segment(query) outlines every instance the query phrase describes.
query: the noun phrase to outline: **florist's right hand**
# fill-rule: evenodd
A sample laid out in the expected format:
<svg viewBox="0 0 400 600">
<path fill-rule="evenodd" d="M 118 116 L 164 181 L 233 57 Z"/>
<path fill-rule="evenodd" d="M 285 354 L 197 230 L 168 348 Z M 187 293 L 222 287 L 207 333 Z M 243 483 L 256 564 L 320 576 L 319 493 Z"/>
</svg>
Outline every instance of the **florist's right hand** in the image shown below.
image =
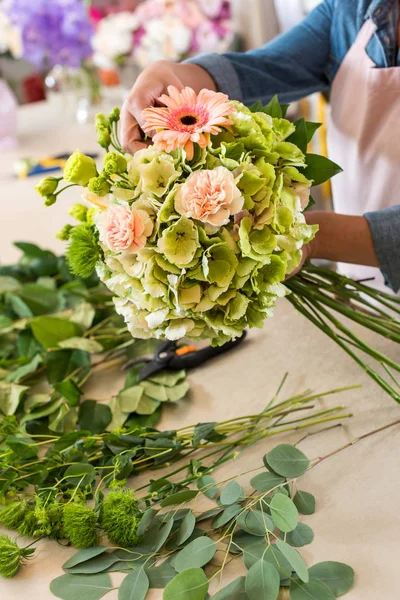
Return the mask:
<svg viewBox="0 0 400 600">
<path fill-rule="evenodd" d="M 179 64 L 166 61 L 159 61 L 144 70 L 139 76 L 121 110 L 121 129 L 120 133 L 122 146 L 125 151 L 132 154 L 148 145 L 144 140 L 143 133 L 141 127 L 142 123 L 141 114 L 144 109 L 158 104 L 157 100 L 162 94 L 167 93 L 168 86 L 174 86 L 180 90 L 187 86 L 192 88 L 197 93 L 206 88 L 217 92 L 215 82 L 206 70 L 197 65 L 189 63 Z"/>
</svg>

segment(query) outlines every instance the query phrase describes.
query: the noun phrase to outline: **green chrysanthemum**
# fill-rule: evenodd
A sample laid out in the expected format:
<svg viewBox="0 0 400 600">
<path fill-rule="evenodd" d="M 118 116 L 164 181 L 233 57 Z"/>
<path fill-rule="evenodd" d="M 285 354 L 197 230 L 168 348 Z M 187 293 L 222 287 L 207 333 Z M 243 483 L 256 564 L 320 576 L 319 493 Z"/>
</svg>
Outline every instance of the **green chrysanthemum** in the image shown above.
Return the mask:
<svg viewBox="0 0 400 600">
<path fill-rule="evenodd" d="M 11 578 L 15 576 L 24 560 L 29 556 L 34 553 L 35 549 L 27 549 L 21 548 L 6 535 L 0 535 L 0 576 L 7 578 Z"/>
<path fill-rule="evenodd" d="M 140 540 L 137 531 L 142 515 L 138 503 L 132 490 L 120 490 L 109 493 L 103 503 L 101 511 L 101 525 L 106 532 L 110 541 L 123 547 L 128 547 L 137 545 Z"/>
<path fill-rule="evenodd" d="M 88 548 L 94 546 L 98 543 L 97 528 L 97 515 L 91 508 L 75 503 L 69 503 L 64 506 L 64 532 L 65 536 L 72 544 L 74 546 L 80 549 Z"/>
</svg>

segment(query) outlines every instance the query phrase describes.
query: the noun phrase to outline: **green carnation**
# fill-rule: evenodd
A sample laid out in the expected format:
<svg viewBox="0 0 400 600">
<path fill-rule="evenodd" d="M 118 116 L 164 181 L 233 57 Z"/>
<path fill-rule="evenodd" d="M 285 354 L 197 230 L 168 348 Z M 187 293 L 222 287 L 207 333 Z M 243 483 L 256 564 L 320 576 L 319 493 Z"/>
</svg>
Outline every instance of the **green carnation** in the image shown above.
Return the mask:
<svg viewBox="0 0 400 600">
<path fill-rule="evenodd" d="M 86 217 L 88 209 L 87 207 L 81 204 L 77 203 L 70 208 L 68 212 L 70 216 L 71 216 L 77 220 L 82 222 L 86 221 Z"/>
<path fill-rule="evenodd" d="M 27 503 L 24 501 L 17 501 L 3 507 L 0 511 L 0 523 L 9 529 L 17 529 L 23 519 L 25 514 L 27 510 Z"/>
<path fill-rule="evenodd" d="M 197 227 L 191 220 L 183 216 L 163 232 L 162 236 L 158 241 L 158 247 L 172 265 L 183 266 L 189 265 L 192 261 L 199 246 L 199 239 Z"/>
<path fill-rule="evenodd" d="M 88 278 L 93 272 L 101 256 L 101 251 L 94 227 L 85 223 L 73 228 L 71 235 L 71 240 L 66 253 L 66 256 L 70 271 L 74 274 L 83 278 Z"/>
<path fill-rule="evenodd" d="M 110 541 L 123 547 L 128 547 L 137 545 L 140 540 L 137 531 L 142 515 L 138 503 L 132 490 L 120 490 L 109 493 L 103 503 L 101 511 L 101 525 L 106 532 Z"/>
<path fill-rule="evenodd" d="M 80 549 L 88 548 L 97 545 L 98 539 L 96 527 L 97 527 L 97 515 L 91 508 L 75 503 L 69 503 L 64 506 L 64 530 L 65 536 L 72 544 L 74 546 Z"/>
<path fill-rule="evenodd" d="M 39 193 L 39 195 L 45 198 L 54 194 L 57 189 L 60 179 L 53 177 L 46 177 L 40 181 L 40 183 L 35 186 L 35 190 Z"/>
<path fill-rule="evenodd" d="M 109 152 L 106 156 L 104 160 L 104 171 L 109 175 L 126 173 L 127 169 L 127 161 L 124 156 L 116 152 Z"/>
<path fill-rule="evenodd" d="M 24 560 L 29 556 L 34 553 L 35 549 L 21 548 L 6 535 L 0 535 L 0 576 L 7 578 L 11 578 L 15 576 Z"/>
<path fill-rule="evenodd" d="M 90 179 L 97 176 L 96 164 L 93 158 L 85 155 L 77 149 L 69 158 L 66 163 L 64 171 L 64 180 L 85 187 L 89 184 Z"/>
<path fill-rule="evenodd" d="M 102 197 L 107 195 L 110 191 L 111 187 L 107 180 L 102 176 L 100 176 L 91 178 L 88 184 L 88 189 L 95 194 Z"/>
</svg>

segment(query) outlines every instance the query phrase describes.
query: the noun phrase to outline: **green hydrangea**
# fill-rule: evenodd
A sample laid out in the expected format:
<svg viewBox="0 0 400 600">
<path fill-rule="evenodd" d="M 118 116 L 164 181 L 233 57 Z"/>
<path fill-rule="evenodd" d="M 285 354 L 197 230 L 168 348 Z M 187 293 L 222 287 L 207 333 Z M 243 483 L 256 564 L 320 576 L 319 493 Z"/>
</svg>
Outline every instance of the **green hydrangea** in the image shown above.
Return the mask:
<svg viewBox="0 0 400 600">
<path fill-rule="evenodd" d="M 180 267 L 189 265 L 193 261 L 196 251 L 199 247 L 199 238 L 197 228 L 193 221 L 183 216 L 165 230 L 159 239 L 157 244 L 159 249 L 165 256 L 168 261 Z"/>
<path fill-rule="evenodd" d="M 96 164 L 93 158 L 85 155 L 77 149 L 69 158 L 66 163 L 64 170 L 64 180 L 68 182 L 76 184 L 85 187 L 89 184 L 90 179 L 97 176 L 97 171 Z"/>
</svg>

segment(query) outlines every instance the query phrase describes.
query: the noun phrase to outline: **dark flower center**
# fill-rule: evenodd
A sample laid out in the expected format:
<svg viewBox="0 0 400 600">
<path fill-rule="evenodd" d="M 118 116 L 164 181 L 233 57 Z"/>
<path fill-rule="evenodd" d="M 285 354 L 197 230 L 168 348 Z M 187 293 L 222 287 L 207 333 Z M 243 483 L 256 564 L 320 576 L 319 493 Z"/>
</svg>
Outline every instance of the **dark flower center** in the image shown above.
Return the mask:
<svg viewBox="0 0 400 600">
<path fill-rule="evenodd" d="M 195 116 L 191 115 L 186 115 L 181 118 L 181 123 L 184 125 L 191 126 L 189 125 L 194 125 L 197 123 L 197 119 Z"/>
</svg>

